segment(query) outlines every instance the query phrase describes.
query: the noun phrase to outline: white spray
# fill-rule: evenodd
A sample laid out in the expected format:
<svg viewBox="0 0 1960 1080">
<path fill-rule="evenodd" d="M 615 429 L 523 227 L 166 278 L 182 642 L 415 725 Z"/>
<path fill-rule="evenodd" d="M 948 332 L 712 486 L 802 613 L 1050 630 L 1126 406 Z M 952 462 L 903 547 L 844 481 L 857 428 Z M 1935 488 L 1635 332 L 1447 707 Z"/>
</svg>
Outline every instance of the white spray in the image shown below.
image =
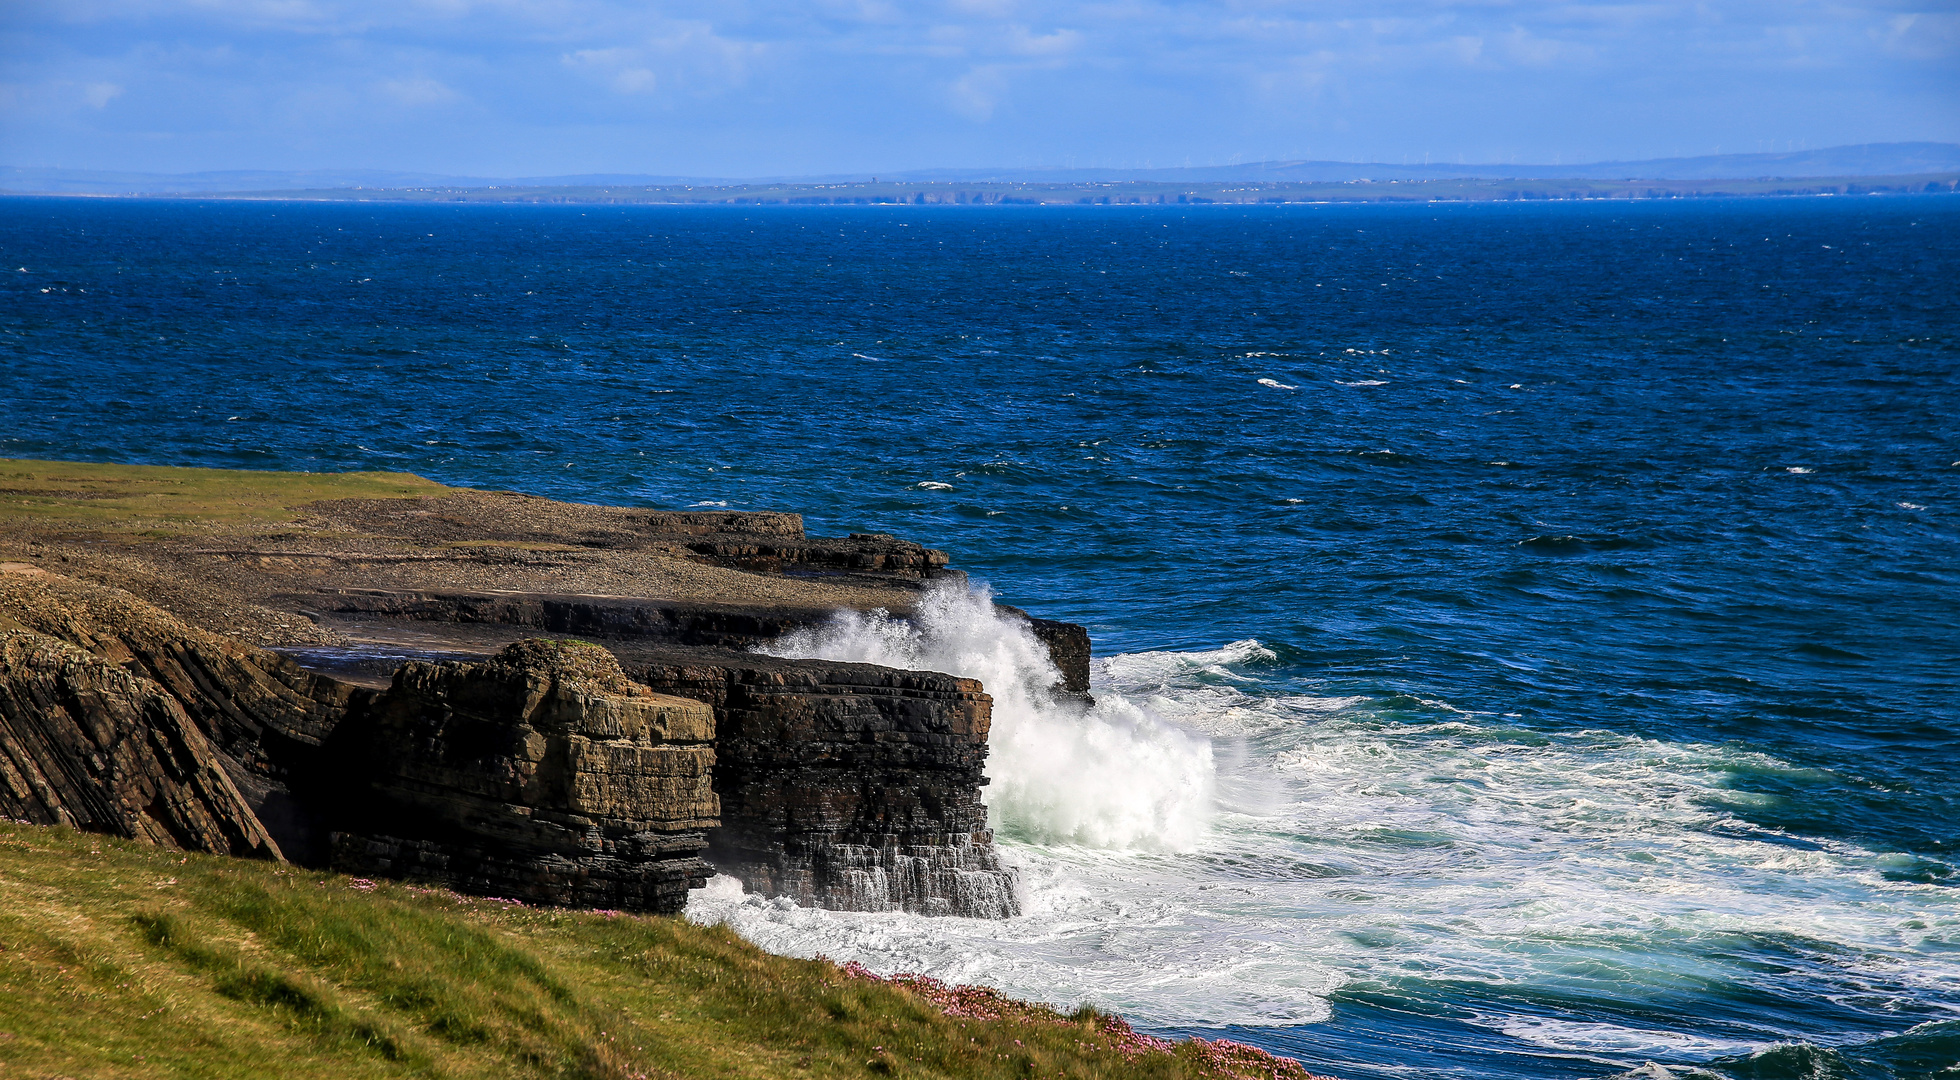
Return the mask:
<svg viewBox="0 0 1960 1080">
<path fill-rule="evenodd" d="M 823 626 L 800 630 L 757 649 L 779 657 L 866 662 L 907 669 L 937 671 L 980 680 L 994 702 L 986 798 L 992 826 L 1002 835 L 1030 843 L 1070 844 L 1100 848 L 1187 851 L 1194 849 L 1208 825 L 1214 801 L 1214 770 L 1210 742 L 1174 727 L 1121 698 L 1106 696 L 1092 709 L 1057 701 L 1053 693 L 1061 678 L 1046 649 L 1023 620 L 1005 615 L 994 606 L 990 590 L 942 584 L 929 588 L 912 618 L 901 620 L 884 613 L 841 612 Z"/>
</svg>

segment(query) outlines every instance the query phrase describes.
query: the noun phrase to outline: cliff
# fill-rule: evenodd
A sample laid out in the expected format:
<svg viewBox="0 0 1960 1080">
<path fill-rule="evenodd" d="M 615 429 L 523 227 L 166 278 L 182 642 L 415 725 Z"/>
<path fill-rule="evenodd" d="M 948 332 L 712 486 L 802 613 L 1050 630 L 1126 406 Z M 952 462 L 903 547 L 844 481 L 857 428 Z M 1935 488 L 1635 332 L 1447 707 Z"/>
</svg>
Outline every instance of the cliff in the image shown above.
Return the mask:
<svg viewBox="0 0 1960 1080">
<path fill-rule="evenodd" d="M 63 642 L 25 630 L 0 630 L 0 817 L 38 824 L 55 824 L 150 842 L 161 846 L 231 855 L 279 858 L 280 851 L 229 778 L 212 749 L 175 699 L 156 685 Z"/>
<path fill-rule="evenodd" d="M 319 797 L 335 806 L 333 865 L 350 872 L 441 881 L 464 891 L 552 904 L 654 911 L 679 911 L 688 888 L 702 886 L 713 871 L 700 856 L 706 831 L 718 827 L 718 803 L 710 782 L 716 761 L 714 713 L 700 702 L 658 694 L 625 678 L 612 654 L 595 645 L 524 640 L 484 663 L 405 663 L 389 686 L 337 727 L 328 750 L 335 783 Z"/>
<path fill-rule="evenodd" d="M 992 702 L 976 680 L 862 664 L 778 660 L 762 656 L 626 649 L 636 677 L 653 688 L 707 702 L 717 717 L 715 788 L 723 804 L 724 826 L 712 835 L 710 856 L 719 868 L 741 879 L 751 891 L 794 897 L 826 908 L 861 911 L 893 910 L 997 918 L 1019 914 L 1012 875 L 996 858 L 981 797 Z"/>
<path fill-rule="evenodd" d="M 851 609 L 909 616 L 927 583 L 958 576 L 945 554 L 880 532 L 811 538 L 796 514 L 668 511 L 569 504 L 515 494 L 448 489 L 413 477 L 222 472 L 41 462 L 0 462 L 0 617 L 31 636 L 0 670 L 11 736 L 40 776 L 95 777 L 60 788 L 23 779 L 12 790 L 37 792 L 38 817 L 215 852 L 247 853 L 548 903 L 671 912 L 718 866 L 753 891 L 835 909 L 999 917 L 1017 913 L 1013 876 L 996 857 L 982 799 L 992 701 L 978 683 L 949 674 L 755 655 L 745 649 Z M 1063 674 L 1063 693 L 1087 694 L 1089 642 L 1080 626 L 1029 618 Z M 97 764 L 111 731 L 174 748 Z M 118 691 L 91 697 L 63 689 L 113 677 Z"/>
</svg>

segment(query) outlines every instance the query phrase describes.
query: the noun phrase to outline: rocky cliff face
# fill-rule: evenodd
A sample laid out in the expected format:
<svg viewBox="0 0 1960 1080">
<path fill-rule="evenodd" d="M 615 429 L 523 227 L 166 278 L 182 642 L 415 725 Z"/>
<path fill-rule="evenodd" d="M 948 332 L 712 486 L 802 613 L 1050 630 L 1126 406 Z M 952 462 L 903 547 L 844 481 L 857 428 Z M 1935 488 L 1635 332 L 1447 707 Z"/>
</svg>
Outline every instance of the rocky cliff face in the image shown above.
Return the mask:
<svg viewBox="0 0 1960 1080">
<path fill-rule="evenodd" d="M 72 645 L 149 682 L 175 702 L 203 736 L 256 817 L 288 857 L 310 862 L 324 858 L 324 832 L 316 816 L 290 790 L 304 777 L 322 741 L 346 710 L 355 688 L 315 674 L 274 653 L 190 625 L 124 591 L 43 572 L 0 574 L 0 618 Z"/>
<path fill-rule="evenodd" d="M 666 653 L 622 648 L 636 677 L 651 687 L 711 704 L 718 721 L 715 787 L 722 804 L 722 828 L 711 835 L 710 857 L 718 867 L 742 880 L 747 890 L 835 910 L 888 911 L 998 918 L 1019 914 L 1012 874 L 997 860 L 981 797 L 992 701 L 975 680 L 861 664 L 776 659 L 737 653 Z"/>
<path fill-rule="evenodd" d="M 30 631 L 0 628 L 0 816 L 144 840 L 170 848 L 277 859 L 280 852 L 228 776 L 209 743 L 172 696 L 159 686 L 70 644 Z"/>
<path fill-rule="evenodd" d="M 717 821 L 713 712 L 700 702 L 658 694 L 625 678 L 612 654 L 589 644 L 527 640 L 483 664 L 405 664 L 390 688 L 338 728 L 327 750 L 344 788 L 332 864 L 344 871 L 441 880 L 460 890 L 547 903 L 661 912 L 680 911 L 688 888 L 701 885 L 713 871 L 699 855 Z"/>
<path fill-rule="evenodd" d="M 1000 917 L 1015 913 L 1014 880 L 995 855 L 982 798 L 991 701 L 977 683 L 939 674 L 812 660 L 780 660 L 737 651 L 828 620 L 840 609 L 915 614 L 927 583 L 952 575 L 945 553 L 879 533 L 811 538 L 797 515 L 582 506 L 508 493 L 459 491 L 308 502 L 277 513 L 192 523 L 179 516 L 164 537 L 92 513 L 91 490 L 59 488 L 44 497 L 76 502 L 47 523 L 0 506 L 0 628 L 28 634 L 4 659 L 7 813 L 213 851 L 283 855 L 302 864 L 441 880 L 460 888 L 551 903 L 674 911 L 709 870 L 702 849 L 756 892 L 837 909 Z M 1064 676 L 1061 693 L 1087 695 L 1089 642 L 1081 626 L 1030 619 Z M 540 633 L 601 641 L 643 684 L 589 666 L 606 653 L 521 642 Z M 136 514 L 156 479 L 149 470 L 131 482 Z M 259 497 L 313 483 L 318 478 L 283 476 Z M 298 661 L 246 644 L 240 637 L 283 644 Z"/>
<path fill-rule="evenodd" d="M 178 701 L 211 741 L 247 769 L 277 779 L 319 744 L 345 710 L 351 688 L 313 674 L 273 652 L 192 626 L 127 592 L 51 574 L 0 574 L 0 612 L 24 627 L 73 644 L 159 684 Z"/>
</svg>

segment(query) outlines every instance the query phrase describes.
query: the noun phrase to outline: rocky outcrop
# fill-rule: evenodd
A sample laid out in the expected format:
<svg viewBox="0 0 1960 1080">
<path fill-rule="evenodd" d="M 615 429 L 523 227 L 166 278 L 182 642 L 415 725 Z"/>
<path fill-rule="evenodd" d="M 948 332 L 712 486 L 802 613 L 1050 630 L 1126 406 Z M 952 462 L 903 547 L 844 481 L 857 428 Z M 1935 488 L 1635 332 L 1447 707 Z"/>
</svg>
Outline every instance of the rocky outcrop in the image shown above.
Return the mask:
<svg viewBox="0 0 1960 1080">
<path fill-rule="evenodd" d="M 343 794 L 332 864 L 343 871 L 437 880 L 463 891 L 548 903 L 675 913 L 712 872 L 700 854 L 716 821 L 714 713 L 698 701 L 658 694 L 625 678 L 610 652 L 589 644 L 531 640 L 517 643 L 486 664 L 405 664 L 388 690 L 337 728 L 328 748 Z"/>
<path fill-rule="evenodd" d="M 1080 698 L 1088 698 L 1090 689 L 1091 644 L 1085 627 L 1078 624 L 1036 618 L 1013 608 L 1005 608 L 1027 618 L 1033 635 L 1045 646 L 1062 677 L 1057 689 L 1060 693 Z"/>
<path fill-rule="evenodd" d="M 527 496 L 413 485 L 377 497 L 291 502 L 319 477 L 226 475 L 223 482 L 265 512 L 174 523 L 168 536 L 115 523 L 74 529 L 94 508 L 89 490 L 49 490 L 66 517 L 26 511 L 0 515 L 0 622 L 63 641 L 149 687 L 145 717 L 171 703 L 205 747 L 201 754 L 91 760 L 109 801 L 68 815 L 82 826 L 165 835 L 141 821 L 194 818 L 162 795 L 217 767 L 277 849 L 298 863 L 444 880 L 458 887 L 545 902 L 671 910 L 707 872 L 702 847 L 755 891 L 833 908 L 1002 917 L 1016 910 L 1012 876 L 997 861 L 981 798 L 991 702 L 978 683 L 945 675 L 812 660 L 780 660 L 739 651 L 828 621 L 840 610 L 918 615 L 927 583 L 954 574 L 944 553 L 879 532 L 812 538 L 798 515 L 589 506 Z M 100 731 L 134 732 L 134 718 L 89 728 L 89 706 L 16 731 L 21 741 L 67 740 L 33 775 L 51 777 Z M 540 633 L 600 641 L 654 688 L 564 666 L 570 654 L 530 645 L 488 660 L 510 643 Z M 1058 693 L 1087 696 L 1090 646 L 1083 627 L 1029 618 L 1063 675 Z M 8 669 L 38 710 L 53 689 Z M 183 804 L 220 805 L 213 780 Z M 215 845 L 197 824 L 172 843 Z M 141 500 L 157 478 L 143 471 L 128 497 Z M 288 657 L 251 646 L 237 637 L 283 645 Z M 243 829 L 230 809 L 208 812 Z M 23 771 L 16 791 L 39 791 Z"/>
<path fill-rule="evenodd" d="M 152 683 L 174 700 L 210 744 L 214 755 L 261 824 L 288 858 L 314 865 L 325 860 L 325 829 L 317 811 L 293 792 L 305 783 L 320 746 L 359 690 L 307 670 L 278 654 L 194 626 L 122 590 L 34 570 L 0 574 L 0 617 L 80 648 Z"/>
<path fill-rule="evenodd" d="M 243 768 L 270 780 L 281 781 L 320 744 L 347 707 L 351 688 L 313 673 L 272 652 L 192 626 L 125 591 L 43 572 L 0 574 L 0 614 L 26 628 L 65 641 L 153 681 L 174 697 L 212 743 Z"/>
<path fill-rule="evenodd" d="M 741 879 L 748 890 L 830 909 L 999 918 L 1019 913 L 1012 874 L 997 860 L 981 797 L 992 701 L 975 680 L 861 664 L 769 658 L 735 653 L 674 653 L 622 648 L 635 676 L 657 690 L 712 704 L 717 721 L 715 788 L 721 799 L 723 825 L 711 837 L 710 857 L 719 868 Z"/>
<path fill-rule="evenodd" d="M 0 816 L 121 836 L 185 850 L 280 859 L 279 847 L 261 825 L 199 729 L 164 688 L 70 644 L 24 629 L 0 629 Z"/>
<path fill-rule="evenodd" d="M 308 510 L 328 528 L 380 536 L 411 536 L 422 542 L 503 543 L 550 543 L 608 552 L 649 552 L 759 573 L 858 576 L 916 582 L 947 572 L 948 554 L 884 533 L 854 533 L 846 537 L 808 537 L 800 514 L 733 511 L 673 511 L 567 504 L 506 492 L 456 492 L 439 498 L 338 500 L 313 504 Z"/>
<path fill-rule="evenodd" d="M 704 538 L 685 541 L 682 546 L 693 556 L 741 569 L 771 573 L 790 571 L 874 574 L 929 579 L 945 571 L 949 561 L 947 553 L 881 533 L 853 533 L 847 538 L 806 538 L 794 537 L 735 532 L 717 532 Z"/>
<path fill-rule="evenodd" d="M 757 605 L 737 607 L 636 597 L 533 593 L 504 590 L 467 592 L 426 590 L 340 589 L 319 591 L 303 598 L 315 611 L 383 617 L 421 623 L 516 626 L 552 633 L 636 642 L 652 642 L 740 649 L 776 639 L 792 631 L 825 623 L 836 614 L 836 607 L 815 606 Z M 1044 644 L 1062 676 L 1059 691 L 1078 697 L 1089 693 L 1091 646 L 1086 629 L 1077 624 L 1037 618 L 1005 604 L 998 608 L 1026 620 L 1035 638 Z"/>
<path fill-rule="evenodd" d="M 770 640 L 797 628 L 823 622 L 834 609 L 757 606 L 735 607 L 631 597 L 491 591 L 463 592 L 420 590 L 326 590 L 305 598 L 315 609 L 340 614 L 374 615 L 422 623 L 515 626 L 554 634 L 667 642 L 678 644 L 739 647 Z"/>
</svg>

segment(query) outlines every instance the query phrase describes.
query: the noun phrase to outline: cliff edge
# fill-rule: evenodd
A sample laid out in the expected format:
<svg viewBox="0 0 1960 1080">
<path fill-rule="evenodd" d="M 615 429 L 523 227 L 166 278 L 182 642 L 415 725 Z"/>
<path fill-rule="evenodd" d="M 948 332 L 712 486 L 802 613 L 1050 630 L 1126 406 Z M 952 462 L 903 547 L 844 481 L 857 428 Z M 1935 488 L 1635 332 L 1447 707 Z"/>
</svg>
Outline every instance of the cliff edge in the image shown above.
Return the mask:
<svg viewBox="0 0 1960 1080">
<path fill-rule="evenodd" d="M 995 855 L 982 795 L 992 701 L 980 683 L 945 673 L 761 656 L 747 650 L 850 609 L 911 615 L 928 583 L 960 576 L 944 553 L 879 532 L 812 538 L 797 514 L 674 511 L 561 503 L 525 495 L 451 488 L 402 474 L 297 474 L 0 460 L 0 813 L 202 850 L 440 882 L 461 890 L 555 904 L 671 912 L 717 867 L 752 891 L 829 908 L 1001 918 L 1018 913 L 1012 874 Z M 1083 628 L 1007 609 L 1047 644 L 1067 693 L 1087 695 L 1089 647 Z"/>
</svg>

